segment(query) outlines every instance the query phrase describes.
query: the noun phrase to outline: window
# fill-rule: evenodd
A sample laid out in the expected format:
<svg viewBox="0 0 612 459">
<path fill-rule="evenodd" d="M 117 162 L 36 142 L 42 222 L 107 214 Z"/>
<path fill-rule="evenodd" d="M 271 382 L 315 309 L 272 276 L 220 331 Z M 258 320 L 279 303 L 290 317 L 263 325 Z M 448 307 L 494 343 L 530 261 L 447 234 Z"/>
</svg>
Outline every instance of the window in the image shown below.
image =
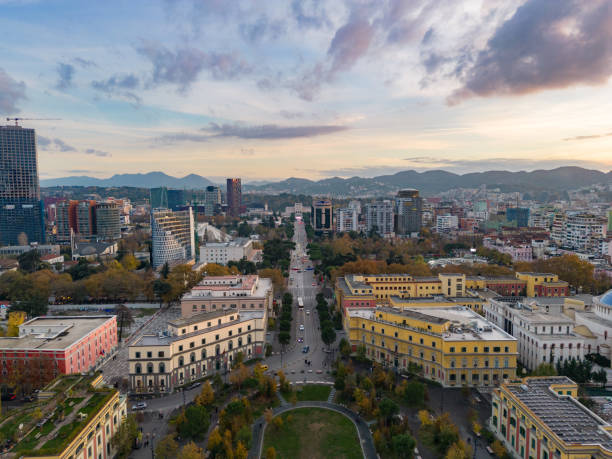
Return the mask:
<svg viewBox="0 0 612 459">
<path fill-rule="evenodd" d="M 489 352 L 489 347 L 484 347 L 484 352 L 487 353 Z"/>
<path fill-rule="evenodd" d="M 152 374 L 154 372 L 153 363 L 148 363 L 147 366 L 147 373 Z"/>
<path fill-rule="evenodd" d="M 182 356 L 180 357 L 179 358 L 179 366 L 183 366 L 184 364 L 184 357 Z"/>
<path fill-rule="evenodd" d="M 164 351 L 159 351 L 158 353 L 158 357 L 163 358 L 164 356 Z"/>
<path fill-rule="evenodd" d="M 461 350 L 462 354 L 463 353 L 467 352 L 467 348 L 466 347 L 462 347 Z"/>
<path fill-rule="evenodd" d="M 450 352 L 453 353 L 455 352 L 455 348 L 454 347 L 450 347 Z"/>
<path fill-rule="evenodd" d="M 216 334 L 218 335 L 215 335 L 215 340 L 217 340 L 218 342 L 219 338 L 220 335 Z"/>
<path fill-rule="evenodd" d="M 186 330 L 187 329 L 183 328 L 181 333 L 184 334 L 186 333 Z"/>
<path fill-rule="evenodd" d="M 159 373 L 165 373 L 165 365 L 164 363 L 160 363 L 159 366 Z"/>
<path fill-rule="evenodd" d="M 136 352 L 135 354 L 135 358 L 139 358 L 141 357 L 141 353 L 140 352 Z"/>
<path fill-rule="evenodd" d="M 190 348 L 194 348 L 195 346 L 195 342 L 190 342 Z"/>
<path fill-rule="evenodd" d="M 182 351 L 183 351 L 183 345 L 179 345 L 179 352 Z"/>
<path fill-rule="evenodd" d="M 152 353 L 153 352 L 149 351 L 147 353 L 147 358 L 152 358 Z"/>
<path fill-rule="evenodd" d="M 190 362 L 193 363 L 195 362 L 196 358 L 196 356 L 194 352 L 193 351 L 190 355 Z"/>
<path fill-rule="evenodd" d="M 142 369 L 140 364 L 136 364 L 135 368 L 136 374 L 140 374 L 142 373 Z"/>
<path fill-rule="evenodd" d="M 201 341 L 202 346 L 203 345 L 206 344 L 206 340 L 204 337 Z"/>
</svg>

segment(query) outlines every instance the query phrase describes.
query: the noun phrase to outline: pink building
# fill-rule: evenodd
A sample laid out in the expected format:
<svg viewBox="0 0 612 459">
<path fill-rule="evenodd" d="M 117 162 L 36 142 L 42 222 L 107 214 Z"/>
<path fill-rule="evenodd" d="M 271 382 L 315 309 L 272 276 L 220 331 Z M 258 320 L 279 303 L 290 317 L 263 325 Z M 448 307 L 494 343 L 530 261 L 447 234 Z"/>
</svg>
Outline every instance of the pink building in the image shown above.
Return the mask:
<svg viewBox="0 0 612 459">
<path fill-rule="evenodd" d="M 116 316 L 73 316 L 37 317 L 19 326 L 19 337 L 0 337 L 0 356 L 3 380 L 7 377 L 13 369 L 26 365 L 33 360 L 53 360 L 56 372 L 66 374 L 86 372 L 95 368 L 99 361 L 112 352 L 117 347 L 117 329 Z"/>
</svg>

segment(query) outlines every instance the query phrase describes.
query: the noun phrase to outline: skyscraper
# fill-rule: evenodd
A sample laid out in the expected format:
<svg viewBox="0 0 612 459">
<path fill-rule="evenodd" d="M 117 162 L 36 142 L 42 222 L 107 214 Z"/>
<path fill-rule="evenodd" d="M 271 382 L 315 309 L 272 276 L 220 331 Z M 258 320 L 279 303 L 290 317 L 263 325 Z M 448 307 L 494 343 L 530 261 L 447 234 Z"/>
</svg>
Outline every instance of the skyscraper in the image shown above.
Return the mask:
<svg viewBox="0 0 612 459">
<path fill-rule="evenodd" d="M 118 204 L 114 202 L 104 202 L 95 204 L 95 219 L 96 237 L 100 240 L 115 240 L 121 238 L 121 222 L 120 209 Z"/>
<path fill-rule="evenodd" d="M 396 222 L 395 227 L 396 235 L 401 236 L 415 236 L 421 231 L 422 223 L 422 200 L 417 189 L 405 189 L 399 191 L 395 199 L 395 204 Z"/>
<path fill-rule="evenodd" d="M 317 201 L 313 201 L 311 212 L 312 224 L 314 231 L 328 232 L 333 231 L 333 216 L 332 201 L 329 199 L 321 199 Z"/>
<path fill-rule="evenodd" d="M 373 230 L 382 237 L 388 237 L 393 236 L 394 226 L 394 219 L 393 202 L 389 200 L 384 200 L 382 201 L 378 201 L 366 204 L 365 208 L 366 218 L 366 223 L 368 232 Z"/>
<path fill-rule="evenodd" d="M 40 197 L 35 130 L 17 126 L 0 126 L 0 243 L 6 245 L 12 245 L 35 242 L 43 243 L 45 240 L 43 204 Z"/>
<path fill-rule="evenodd" d="M 226 182 L 227 185 L 226 196 L 228 208 L 228 213 L 230 216 L 237 217 L 240 215 L 240 209 L 242 204 L 241 199 L 241 178 L 228 178 Z"/>
<path fill-rule="evenodd" d="M 194 222 L 193 213 L 191 207 L 188 210 L 182 211 L 160 210 L 151 212 L 152 250 L 152 264 L 154 268 L 160 267 L 167 262 L 171 265 L 189 262 L 195 260 L 195 245 Z"/>
<path fill-rule="evenodd" d="M 205 215 L 210 216 L 214 215 L 221 204 L 221 191 L 219 187 L 210 185 L 206 187 L 205 194 L 204 204 L 205 208 Z"/>
</svg>

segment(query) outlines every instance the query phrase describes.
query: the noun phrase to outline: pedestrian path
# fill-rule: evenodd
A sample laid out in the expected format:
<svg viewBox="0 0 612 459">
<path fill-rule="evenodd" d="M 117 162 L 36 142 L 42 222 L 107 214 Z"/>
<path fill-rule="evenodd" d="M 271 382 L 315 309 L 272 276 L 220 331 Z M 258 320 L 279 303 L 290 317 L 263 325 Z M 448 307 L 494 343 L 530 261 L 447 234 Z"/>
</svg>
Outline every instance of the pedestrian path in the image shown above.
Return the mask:
<svg viewBox="0 0 612 459">
<path fill-rule="evenodd" d="M 277 394 L 279 399 L 281 403 L 281 406 L 284 406 L 289 404 L 280 391 L 278 391 Z"/>
<path fill-rule="evenodd" d="M 336 389 L 332 386 L 330 393 L 327 400 L 328 403 L 332 403 L 334 399 L 336 393 Z"/>
</svg>

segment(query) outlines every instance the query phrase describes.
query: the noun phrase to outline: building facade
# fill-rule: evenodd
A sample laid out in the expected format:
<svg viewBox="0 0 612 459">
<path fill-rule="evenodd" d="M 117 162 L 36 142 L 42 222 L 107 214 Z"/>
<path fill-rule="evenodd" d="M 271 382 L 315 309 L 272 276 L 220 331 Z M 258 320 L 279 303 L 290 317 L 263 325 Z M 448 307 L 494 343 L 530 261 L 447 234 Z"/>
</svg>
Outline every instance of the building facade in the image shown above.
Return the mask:
<svg viewBox="0 0 612 459">
<path fill-rule="evenodd" d="M 84 373 L 96 368 L 105 357 L 112 353 L 117 346 L 117 329 L 116 316 L 80 316 L 38 317 L 19 325 L 19 337 L 0 337 L 0 357 L 2 361 L 3 374 L 6 376 L 24 366 L 43 360 L 53 361 L 58 374 Z"/>
<path fill-rule="evenodd" d="M 329 199 L 321 199 L 313 202 L 311 210 L 311 220 L 314 231 L 321 232 L 331 232 L 334 230 L 333 221 L 333 216 L 332 201 Z"/>
<path fill-rule="evenodd" d="M 38 169 L 38 163 L 35 130 L 16 126 L 0 126 L 0 245 L 23 245 L 36 242 L 41 244 L 45 242 L 44 208 L 40 196 Z"/>
<path fill-rule="evenodd" d="M 267 319 L 266 308 L 259 310 L 237 310 L 229 309 L 200 313 L 169 322 L 167 332 L 156 335 L 145 335 L 139 338 L 129 346 L 128 354 L 130 387 L 133 392 L 164 393 L 176 387 L 205 377 L 212 374 L 227 371 L 238 353 L 242 353 L 244 360 L 263 357 Z"/>
<path fill-rule="evenodd" d="M 273 312 L 273 288 L 271 279 L 260 277 L 256 275 L 230 275 L 228 276 L 207 276 L 203 280 L 181 299 L 181 311 L 182 317 L 187 318 L 205 312 L 215 312 L 221 310 L 263 310 L 272 316 Z"/>
<path fill-rule="evenodd" d="M 152 250 L 152 264 L 154 268 L 162 267 L 165 263 L 173 265 L 195 261 L 195 244 L 194 221 L 192 209 L 190 207 L 188 210 L 182 211 L 160 210 L 151 212 Z"/>
<path fill-rule="evenodd" d="M 205 243 L 200 246 L 200 256 L 199 261 L 204 264 L 213 263 L 225 265 L 230 261 L 239 261 L 243 258 L 250 261 L 253 257 L 255 253 L 252 240 L 248 238 L 237 238 L 228 242 L 215 242 Z"/>
<path fill-rule="evenodd" d="M 395 233 L 399 236 L 416 236 L 421 231 L 422 223 L 422 211 L 423 203 L 418 191 L 414 189 L 405 189 L 399 191 L 395 199 L 395 210 L 396 218 Z"/>
<path fill-rule="evenodd" d="M 337 209 L 336 214 L 336 231 L 341 232 L 358 231 L 358 211 L 354 208 L 343 208 Z"/>
<path fill-rule="evenodd" d="M 204 208 L 206 216 L 212 216 L 217 214 L 220 212 L 222 201 L 222 194 L 220 188 L 217 186 L 211 186 L 206 187 L 204 198 Z"/>
<path fill-rule="evenodd" d="M 415 365 L 421 368 L 422 375 L 447 387 L 458 387 L 467 386 L 478 387 L 495 386 L 505 379 L 515 377 L 517 352 L 515 339 L 474 312 L 462 307 L 438 309 L 434 308 L 424 311 L 413 309 L 398 310 L 386 307 L 371 309 L 349 309 L 345 322 L 351 345 L 354 350 L 361 346 L 365 347 L 366 356 L 388 368 L 400 371 Z"/>
<path fill-rule="evenodd" d="M 233 217 L 237 217 L 240 215 L 242 203 L 241 180 L 240 178 L 228 178 L 226 181 L 226 198 L 228 210 L 228 214 Z"/>
<path fill-rule="evenodd" d="M 459 225 L 459 218 L 455 215 L 438 215 L 436 218 L 436 224 L 435 228 L 437 233 L 448 233 L 457 230 Z"/>
<path fill-rule="evenodd" d="M 504 382 L 499 388 L 493 391 L 492 402 L 492 414 L 490 419 L 489 428 L 504 445 L 513 458 L 554 459 L 578 459 L 587 458 L 596 459 L 612 457 L 612 426 L 600 418 L 578 401 L 578 385 L 568 378 L 563 376 L 556 377 L 534 377 Z"/>
<path fill-rule="evenodd" d="M 366 204 L 365 209 L 366 228 L 368 232 L 375 232 L 382 237 L 390 237 L 394 235 L 394 209 L 393 202 L 389 200 L 384 200 Z"/>
</svg>

